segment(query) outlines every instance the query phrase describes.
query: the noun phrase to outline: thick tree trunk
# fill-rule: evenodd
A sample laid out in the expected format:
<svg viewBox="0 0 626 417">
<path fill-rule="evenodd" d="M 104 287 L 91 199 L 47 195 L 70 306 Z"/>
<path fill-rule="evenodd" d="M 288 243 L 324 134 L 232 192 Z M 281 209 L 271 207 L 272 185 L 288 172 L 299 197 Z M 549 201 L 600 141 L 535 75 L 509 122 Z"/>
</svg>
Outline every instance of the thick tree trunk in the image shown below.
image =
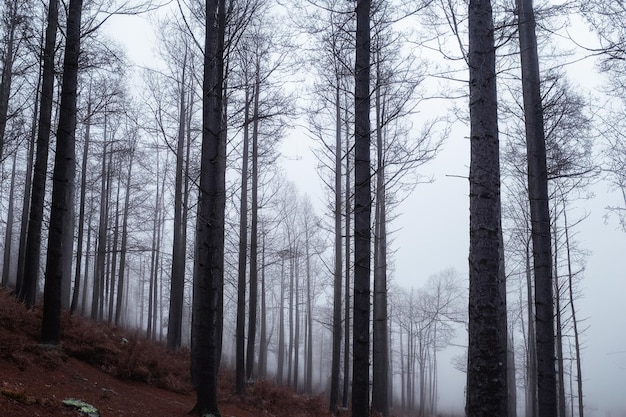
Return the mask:
<svg viewBox="0 0 626 417">
<path fill-rule="evenodd" d="M 41 339 L 43 343 L 59 345 L 61 335 L 61 291 L 65 262 L 72 259 L 72 245 L 67 246 L 66 235 L 74 236 L 72 224 L 74 203 L 75 155 L 76 108 L 78 77 L 78 63 L 80 48 L 80 25 L 82 9 L 82 0 L 70 0 L 67 20 L 66 41 L 59 121 L 53 180 L 52 200 L 44 293 L 44 302 Z"/>
<path fill-rule="evenodd" d="M 205 47 L 204 56 L 202 162 L 201 167 L 196 236 L 196 253 L 194 269 L 194 283 L 191 354 L 192 364 L 192 378 L 197 394 L 197 401 L 193 412 L 202 416 L 209 414 L 219 417 L 217 398 L 217 378 L 221 349 L 221 341 L 224 271 L 225 183 L 226 153 L 226 139 L 223 134 L 224 114 L 223 100 L 224 66 L 225 0 L 209 0 L 206 5 Z"/>
<path fill-rule="evenodd" d="M 53 104 L 55 71 L 54 66 L 54 57 L 56 46 L 56 36 L 58 25 L 58 0 L 49 0 L 45 45 L 43 53 L 43 70 L 36 152 L 32 185 L 30 209 L 25 255 L 24 275 L 21 279 L 22 287 L 18 294 L 19 300 L 25 303 L 28 309 L 33 308 L 36 300 L 41 252 L 42 228 L 49 145 L 49 140 L 51 128 L 51 119 Z"/>
<path fill-rule="evenodd" d="M 494 32 L 491 2 L 487 0 L 469 0 L 469 48 L 470 134 L 471 156 L 469 181 L 470 187 L 469 321 L 468 331 L 469 335 L 466 411 L 467 417 L 508 416 L 506 326 L 506 301 L 502 290 L 500 214 L 500 178 Z"/>
<path fill-rule="evenodd" d="M 532 0 L 517 0 L 519 21 L 519 30 L 523 94 L 526 134 L 528 169 L 528 183 L 533 250 L 533 259 L 535 283 L 537 375 L 538 417 L 554 417 L 557 412 L 557 398 L 555 360 L 554 320 L 553 297 L 553 286 L 549 204 L 548 199 L 548 184 L 543 109 L 540 90 L 540 79 L 534 14 Z"/>
<path fill-rule="evenodd" d="M 369 362 L 370 340 L 369 320 L 370 312 L 371 206 L 370 137 L 370 6 L 370 0 L 357 0 L 356 17 L 357 21 L 356 34 L 355 89 L 355 208 L 354 303 L 353 348 L 352 417 L 365 417 L 369 415 Z"/>
</svg>

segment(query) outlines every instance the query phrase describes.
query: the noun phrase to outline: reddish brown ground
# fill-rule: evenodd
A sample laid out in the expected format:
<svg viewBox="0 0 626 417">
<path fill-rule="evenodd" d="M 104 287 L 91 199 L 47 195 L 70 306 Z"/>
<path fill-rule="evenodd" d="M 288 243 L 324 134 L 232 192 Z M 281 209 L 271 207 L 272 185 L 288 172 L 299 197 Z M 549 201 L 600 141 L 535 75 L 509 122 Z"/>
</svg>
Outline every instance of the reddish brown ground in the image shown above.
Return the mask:
<svg viewBox="0 0 626 417">
<path fill-rule="evenodd" d="M 38 309 L 27 311 L 13 300 L 6 290 L 0 290 L 0 417 L 32 416 L 81 416 L 78 412 L 62 404 L 62 400 L 69 398 L 80 399 L 96 407 L 102 417 L 117 416 L 138 416 L 165 417 L 186 416 L 193 407 L 195 400 L 188 378 L 189 369 L 188 352 L 170 354 L 161 346 L 138 339 L 114 327 L 64 315 L 63 321 L 63 344 L 61 349 L 45 347 L 37 343 L 42 312 Z M 248 387 L 247 399 L 243 401 L 233 395 L 232 375 L 220 375 L 219 386 L 220 410 L 223 417 L 299 417 L 328 416 L 321 398 L 300 395 L 264 381 L 259 381 Z"/>
</svg>

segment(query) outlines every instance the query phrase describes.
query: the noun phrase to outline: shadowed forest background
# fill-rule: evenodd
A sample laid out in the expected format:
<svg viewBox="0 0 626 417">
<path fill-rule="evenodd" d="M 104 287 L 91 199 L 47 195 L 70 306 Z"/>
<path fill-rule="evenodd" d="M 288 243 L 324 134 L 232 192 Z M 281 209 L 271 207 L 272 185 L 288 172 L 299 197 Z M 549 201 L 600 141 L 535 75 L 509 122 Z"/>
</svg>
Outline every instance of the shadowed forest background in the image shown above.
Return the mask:
<svg viewBox="0 0 626 417">
<path fill-rule="evenodd" d="M 303 393 L 322 395 L 332 413 L 433 416 L 442 413 L 542 417 L 625 416 L 626 404 L 618 391 L 626 381 L 626 341 L 623 334 L 622 280 L 626 198 L 624 111 L 625 6 L 599 1 L 389 1 L 301 0 L 277 3 L 264 0 L 226 1 L 4 0 L 0 6 L 0 165 L 0 221 L 2 281 L 28 309 L 43 304 L 41 343 L 60 344 L 60 310 L 132 331 L 175 352 L 191 348 L 193 385 L 199 390 L 195 412 L 218 411 L 202 401 L 202 383 L 220 367 L 235 372 L 234 394 L 243 398 L 256 380 L 270 380 Z M 495 382 L 487 387 L 475 379 Z"/>
</svg>

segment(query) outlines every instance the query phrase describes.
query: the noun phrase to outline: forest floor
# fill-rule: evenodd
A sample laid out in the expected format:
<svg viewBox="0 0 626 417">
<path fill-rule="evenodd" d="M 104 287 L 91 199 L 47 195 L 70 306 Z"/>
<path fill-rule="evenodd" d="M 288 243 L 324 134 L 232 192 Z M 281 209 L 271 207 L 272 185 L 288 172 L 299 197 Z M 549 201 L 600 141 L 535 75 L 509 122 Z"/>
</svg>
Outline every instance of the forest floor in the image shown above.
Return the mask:
<svg viewBox="0 0 626 417">
<path fill-rule="evenodd" d="M 195 396 L 189 380 L 189 351 L 170 353 L 160 344 L 150 342 L 113 326 L 63 314 L 62 346 L 58 348 L 40 345 L 38 341 L 42 313 L 39 307 L 29 312 L 11 296 L 7 290 L 0 290 L 0 417 L 32 416 L 88 416 L 62 401 L 69 399 L 80 400 L 96 408 L 100 417 L 119 416 L 141 416 L 162 417 L 187 416 L 195 404 Z M 298 394 L 289 389 L 261 380 L 248 385 L 246 398 L 242 400 L 234 394 L 234 378 L 231 372 L 222 372 L 219 377 L 219 404 L 222 417 L 298 417 L 329 416 L 322 398 Z"/>
</svg>

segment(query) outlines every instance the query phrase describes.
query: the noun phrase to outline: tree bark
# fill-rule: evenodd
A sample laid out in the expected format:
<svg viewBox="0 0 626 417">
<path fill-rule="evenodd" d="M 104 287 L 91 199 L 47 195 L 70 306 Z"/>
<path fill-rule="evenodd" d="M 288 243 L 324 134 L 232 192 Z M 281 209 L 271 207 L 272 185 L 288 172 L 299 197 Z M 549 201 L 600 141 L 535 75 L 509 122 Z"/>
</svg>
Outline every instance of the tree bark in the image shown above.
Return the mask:
<svg viewBox="0 0 626 417">
<path fill-rule="evenodd" d="M 47 170 L 48 157 L 54 89 L 54 59 L 56 44 L 56 36 L 58 25 L 58 0 L 49 0 L 47 23 L 43 56 L 43 70 L 36 152 L 32 185 L 30 209 L 25 255 L 24 274 L 21 278 L 22 286 L 18 294 L 18 299 L 26 304 L 27 308 L 32 309 L 36 300 L 41 252 L 42 228 Z"/>
<path fill-rule="evenodd" d="M 369 361 L 370 339 L 369 319 L 370 313 L 371 204 L 370 137 L 370 0 L 358 0 L 356 6 L 356 17 L 357 21 L 356 34 L 355 87 L 355 214 L 354 296 L 352 413 L 352 417 L 365 417 L 369 415 Z"/>
<path fill-rule="evenodd" d="M 15 34 L 18 28 L 20 18 L 18 12 L 18 4 L 22 3 L 22 0 L 14 0 L 6 2 L 8 25 L 6 37 L 6 48 L 3 54 L 3 67 L 1 72 L 0 89 L 0 161 L 4 160 L 5 137 L 6 127 L 8 119 L 9 101 L 11 93 L 11 87 L 13 76 L 13 65 L 15 61 L 16 54 L 15 41 Z"/>
<path fill-rule="evenodd" d="M 253 378 L 254 374 L 255 349 L 257 318 L 258 288 L 258 212 L 259 208 L 258 195 L 259 181 L 258 174 L 259 152 L 258 146 L 260 114 L 259 107 L 260 85 L 260 65 L 257 58 L 257 68 L 255 76 L 255 88 L 253 114 L 252 148 L 251 209 L 250 253 L 250 274 L 249 278 L 250 282 L 248 333 L 246 365 L 246 375 L 248 379 Z"/>
<path fill-rule="evenodd" d="M 80 200 L 79 205 L 78 230 L 77 242 L 76 263 L 74 281 L 74 286 L 71 303 L 70 310 L 71 315 L 74 315 L 78 307 L 78 302 L 81 284 L 80 286 L 81 275 L 84 228 L 86 191 L 87 167 L 89 149 L 92 105 L 91 90 L 91 86 L 87 100 L 87 119 L 85 125 L 85 132 L 81 168 Z M 82 292 L 86 292 L 86 285 Z M 85 268 L 85 273 L 88 271 Z"/>
<path fill-rule="evenodd" d="M 548 182 L 543 111 L 540 89 L 540 78 L 534 13 L 532 0 L 517 0 L 519 23 L 519 30 L 523 96 L 525 120 L 528 170 L 528 183 L 533 250 L 533 266 L 535 282 L 536 333 L 538 417 L 551 417 L 557 414 L 557 396 L 556 381 L 553 294 L 553 287 Z"/>
<path fill-rule="evenodd" d="M 469 181 L 470 186 L 469 324 L 466 413 L 467 417 L 508 416 L 506 327 L 506 301 L 502 290 L 500 214 L 500 175 L 494 33 L 491 2 L 487 0 L 469 0 L 469 47 L 470 137 L 471 155 Z"/>
<path fill-rule="evenodd" d="M 75 164 L 75 153 L 76 107 L 78 80 L 78 64 L 80 48 L 80 34 L 82 6 L 82 0 L 70 0 L 67 20 L 66 41 L 59 121 L 53 180 L 52 200 L 44 293 L 44 302 L 41 339 L 43 343 L 56 345 L 60 344 L 61 330 L 61 289 L 65 271 L 64 266 L 67 259 L 72 260 L 72 240 L 67 240 L 65 235 L 73 236 L 73 223 Z"/>
<path fill-rule="evenodd" d="M 204 62 L 202 154 L 196 236 L 196 250 L 194 279 L 191 356 L 192 362 L 192 378 L 197 394 L 197 401 L 193 411 L 199 415 L 212 414 L 219 417 L 217 398 L 217 375 L 221 348 L 222 310 L 224 271 L 225 178 L 226 158 L 226 138 L 222 133 L 224 121 L 223 93 L 224 71 L 225 0 L 208 0 L 206 4 L 206 16 Z"/>
<path fill-rule="evenodd" d="M 11 258 L 12 240 L 14 217 L 14 193 L 15 187 L 16 165 L 17 152 L 15 152 L 13 156 L 12 170 L 11 177 L 9 197 L 9 205 L 7 211 L 6 229 L 3 259 L 3 265 L 1 285 L 3 287 L 7 287 L 9 283 L 9 278 Z"/>
<path fill-rule="evenodd" d="M 178 131 L 177 139 L 174 207 L 172 257 L 170 288 L 170 298 L 167 340 L 167 348 L 171 351 L 176 351 L 181 347 L 185 268 L 185 247 L 186 243 L 184 234 L 183 211 L 187 209 L 183 205 L 183 174 L 184 160 L 183 153 L 185 149 L 185 129 L 187 121 L 186 110 L 186 90 L 187 48 L 185 47 L 182 64 L 182 73 L 179 85 L 180 89 Z"/>
<path fill-rule="evenodd" d="M 380 413 L 385 417 L 389 416 L 388 386 L 389 356 L 387 341 L 387 275 L 386 252 L 386 204 L 384 149 L 381 94 L 380 89 L 380 53 L 376 61 L 377 84 L 375 94 L 377 165 L 376 176 L 376 191 L 374 253 L 374 282 L 373 315 L 372 398 L 372 411 Z"/>
<path fill-rule="evenodd" d="M 128 234 L 128 220 L 130 208 L 131 181 L 134 156 L 134 144 L 133 142 L 129 151 L 129 158 L 125 189 L 125 195 L 123 211 L 122 230 L 120 253 L 120 260 L 118 277 L 117 294 L 115 316 L 115 325 L 118 326 L 122 323 L 122 317 L 123 299 L 125 292 L 125 275 Z M 134 138 L 131 139 L 134 143 Z"/>
<path fill-rule="evenodd" d="M 338 414 L 339 382 L 339 376 L 341 356 L 342 322 L 342 264 L 343 260 L 342 255 L 342 231 L 341 227 L 342 203 L 341 192 L 342 194 L 341 179 L 342 168 L 341 163 L 341 121 L 340 88 L 339 79 L 337 79 L 335 91 L 336 129 L 335 134 L 336 138 L 335 149 L 335 187 L 334 192 L 335 196 L 334 219 L 335 246 L 334 257 L 333 313 L 331 371 L 331 380 L 329 408 L 331 413 Z"/>
<path fill-rule="evenodd" d="M 248 186 L 249 142 L 250 102 L 248 87 L 246 86 L 244 117 L 243 145 L 240 202 L 239 248 L 237 291 L 237 308 L 236 331 L 235 335 L 236 343 L 235 361 L 236 375 L 236 393 L 242 398 L 245 394 L 245 324 L 246 278 L 248 239 Z"/>
</svg>

